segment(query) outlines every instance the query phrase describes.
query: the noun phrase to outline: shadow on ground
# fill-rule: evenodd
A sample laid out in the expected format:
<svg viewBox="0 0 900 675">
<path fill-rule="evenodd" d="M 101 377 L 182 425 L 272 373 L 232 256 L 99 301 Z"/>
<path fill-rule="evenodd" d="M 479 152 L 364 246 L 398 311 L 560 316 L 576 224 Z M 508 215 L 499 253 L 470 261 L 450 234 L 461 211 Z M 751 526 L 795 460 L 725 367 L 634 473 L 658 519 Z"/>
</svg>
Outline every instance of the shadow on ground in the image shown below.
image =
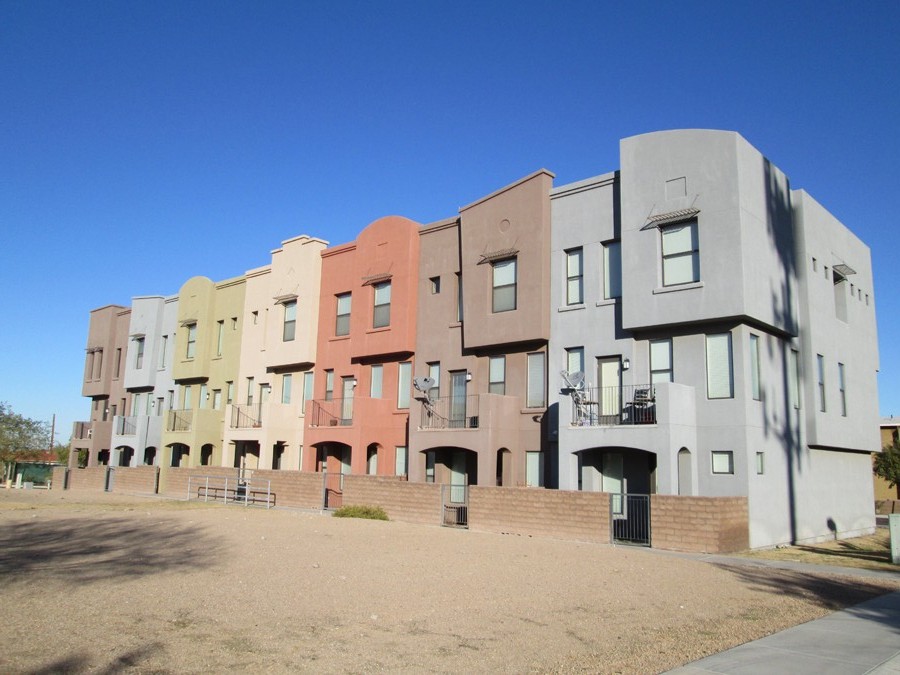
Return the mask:
<svg viewBox="0 0 900 675">
<path fill-rule="evenodd" d="M 82 655 L 76 655 L 57 660 L 42 667 L 33 670 L 27 671 L 27 675 L 54 675 L 60 673 L 74 673 L 90 672 L 99 675 L 112 675 L 116 673 L 120 673 L 125 669 L 138 667 L 143 660 L 161 648 L 159 643 L 154 643 L 140 649 L 130 651 L 119 656 L 106 666 L 99 669 L 91 665 L 89 657 Z"/>
<path fill-rule="evenodd" d="M 0 531 L 0 573 L 6 584 L 33 580 L 34 576 L 59 579 L 77 583 L 88 583 L 98 580 L 133 578 L 182 569 L 195 569 L 200 562 L 207 567 L 214 563 L 222 548 L 221 543 L 204 533 L 169 520 L 137 521 L 133 518 L 109 518 L 97 519 L 88 518 L 4 523 Z"/>
</svg>

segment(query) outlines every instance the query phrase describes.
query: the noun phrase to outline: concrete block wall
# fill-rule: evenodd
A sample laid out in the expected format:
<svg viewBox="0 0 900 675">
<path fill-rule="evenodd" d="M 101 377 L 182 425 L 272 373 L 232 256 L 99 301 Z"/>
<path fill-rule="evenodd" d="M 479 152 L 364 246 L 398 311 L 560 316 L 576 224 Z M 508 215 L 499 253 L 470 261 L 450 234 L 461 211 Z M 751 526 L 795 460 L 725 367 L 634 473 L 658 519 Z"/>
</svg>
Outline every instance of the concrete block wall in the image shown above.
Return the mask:
<svg viewBox="0 0 900 675">
<path fill-rule="evenodd" d="M 610 510 L 609 493 L 546 490 L 535 488 L 517 488 L 470 486 L 469 491 L 469 528 L 475 530 L 544 536 L 602 543 L 610 543 Z"/>
<path fill-rule="evenodd" d="M 265 490 L 265 481 L 270 481 L 269 488 L 275 496 L 274 506 L 300 508 L 321 509 L 323 502 L 323 474 L 297 471 L 273 470 L 254 470 L 252 474 L 252 490 Z"/>
<path fill-rule="evenodd" d="M 200 467 L 183 468 L 179 467 L 166 469 L 165 487 L 160 483 L 161 488 L 159 494 L 180 499 L 186 499 L 188 495 L 188 489 L 189 479 L 193 477 L 191 488 L 195 497 L 197 492 L 195 485 L 199 486 L 201 477 L 210 476 L 218 479 L 228 477 L 230 486 L 232 479 L 237 480 L 237 472 L 236 468 L 204 466 Z"/>
<path fill-rule="evenodd" d="M 407 522 L 437 525 L 441 524 L 441 486 L 433 483 L 410 483 L 394 477 L 366 476 L 362 475 L 348 475 L 344 477 L 343 505 L 358 505 L 381 506 L 392 520 Z"/>
<path fill-rule="evenodd" d="M 114 474 L 112 492 L 117 493 L 146 494 L 157 494 L 157 478 L 159 471 L 159 467 L 153 466 L 141 466 L 139 467 L 113 467 Z"/>
<path fill-rule="evenodd" d="M 51 480 L 51 490 L 65 490 L 65 477 L 67 469 L 66 467 L 55 467 L 52 469 Z"/>
<path fill-rule="evenodd" d="M 651 495 L 651 543 L 654 548 L 694 552 L 715 553 L 727 553 L 749 549 L 749 532 L 748 505 L 746 497 L 689 497 L 662 495 Z"/>
<path fill-rule="evenodd" d="M 95 466 L 95 467 L 71 469 L 69 473 L 68 488 L 72 490 L 87 490 L 104 491 L 106 487 L 107 466 Z"/>
</svg>

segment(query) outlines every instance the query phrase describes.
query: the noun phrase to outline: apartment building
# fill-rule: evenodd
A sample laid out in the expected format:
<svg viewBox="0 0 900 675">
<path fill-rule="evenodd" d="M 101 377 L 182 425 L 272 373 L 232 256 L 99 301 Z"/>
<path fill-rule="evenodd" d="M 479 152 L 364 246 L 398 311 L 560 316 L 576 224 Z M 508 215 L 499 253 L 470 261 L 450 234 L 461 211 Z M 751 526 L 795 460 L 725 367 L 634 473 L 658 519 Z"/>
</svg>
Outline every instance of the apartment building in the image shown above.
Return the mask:
<svg viewBox="0 0 900 675">
<path fill-rule="evenodd" d="M 112 451 L 111 466 L 158 465 L 163 430 L 167 411 L 174 407 L 174 386 L 171 369 L 173 346 L 175 342 L 178 304 L 178 297 L 144 296 L 132 298 L 127 350 L 122 358 L 121 369 L 124 373 L 125 398 L 121 399 L 113 420 Z"/>
<path fill-rule="evenodd" d="M 548 463 L 546 362 L 550 328 L 550 190 L 554 174 L 541 170 L 460 209 L 459 217 L 425 226 L 421 231 L 415 371 L 418 385 L 410 423 L 410 480 L 462 485 L 545 485 Z"/>
<path fill-rule="evenodd" d="M 319 311 L 319 285 L 323 251 L 327 242 L 304 235 L 283 241 L 281 247 L 273 251 L 271 264 L 247 272 L 237 381 L 232 392 L 226 391 L 223 465 L 247 468 L 299 470 L 303 439 L 303 417 L 305 401 L 312 397 Z"/>
<path fill-rule="evenodd" d="M 787 177 L 735 132 L 682 130 L 652 133 L 621 140 L 621 170 L 554 189 L 551 195 L 553 220 L 551 352 L 554 394 L 558 394 L 559 488 L 598 491 L 748 497 L 751 547 L 869 531 L 874 525 L 869 453 L 878 449 L 876 392 L 877 350 L 870 252 L 853 234 L 803 191 L 791 190 Z"/>
<path fill-rule="evenodd" d="M 323 250 L 321 254 L 321 283 L 313 400 L 306 402 L 304 438 L 305 448 L 301 469 L 307 471 L 326 471 L 338 477 L 344 474 L 407 475 L 408 420 L 411 397 L 411 380 L 416 339 L 417 287 L 420 247 L 417 222 L 391 215 L 370 223 L 353 242 Z M 340 496 L 340 484 L 330 485 L 333 505 Z"/>
<path fill-rule="evenodd" d="M 174 384 L 173 407 L 167 413 L 161 442 L 160 483 L 164 487 L 168 467 L 223 466 L 224 417 L 225 406 L 233 400 L 238 375 L 246 281 L 243 276 L 217 282 L 198 276 L 185 281 L 178 293 L 177 330 L 173 344 L 171 371 Z"/>
<path fill-rule="evenodd" d="M 113 420 L 126 405 L 124 355 L 127 349 L 130 309 L 119 305 L 108 305 L 91 311 L 88 332 L 82 395 L 91 399 L 90 420 L 74 422 L 70 449 L 69 468 L 78 466 L 78 456 L 83 451 L 87 453 L 87 466 L 109 465 L 111 457 Z"/>
</svg>

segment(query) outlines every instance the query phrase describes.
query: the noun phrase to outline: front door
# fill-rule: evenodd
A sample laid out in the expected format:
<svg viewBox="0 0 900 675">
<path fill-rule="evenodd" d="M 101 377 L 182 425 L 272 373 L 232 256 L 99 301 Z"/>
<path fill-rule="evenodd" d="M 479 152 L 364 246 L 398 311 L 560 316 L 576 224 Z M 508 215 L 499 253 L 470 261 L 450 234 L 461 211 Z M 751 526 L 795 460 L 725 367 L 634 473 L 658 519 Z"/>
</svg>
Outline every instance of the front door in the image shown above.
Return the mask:
<svg viewBox="0 0 900 675">
<path fill-rule="evenodd" d="M 466 413 L 467 375 L 466 371 L 457 371 L 451 373 L 451 393 L 449 423 L 450 428 L 464 428 L 466 425 Z"/>
<path fill-rule="evenodd" d="M 466 456 L 464 451 L 455 451 L 452 455 L 451 460 L 450 473 L 451 495 L 451 502 L 458 503 L 465 501 L 466 469 Z"/>
<path fill-rule="evenodd" d="M 601 474 L 601 491 L 611 494 L 612 510 L 614 514 L 621 514 L 623 510 L 622 494 L 626 491 L 623 473 L 623 454 L 608 452 L 602 455 Z"/>
<path fill-rule="evenodd" d="M 348 426 L 352 424 L 353 410 L 353 403 L 354 389 L 356 381 L 354 377 L 342 377 L 342 391 L 341 414 L 341 426 Z"/>
<path fill-rule="evenodd" d="M 614 357 L 598 358 L 598 398 L 599 414 L 603 417 L 619 417 L 621 410 L 621 357 Z"/>
</svg>

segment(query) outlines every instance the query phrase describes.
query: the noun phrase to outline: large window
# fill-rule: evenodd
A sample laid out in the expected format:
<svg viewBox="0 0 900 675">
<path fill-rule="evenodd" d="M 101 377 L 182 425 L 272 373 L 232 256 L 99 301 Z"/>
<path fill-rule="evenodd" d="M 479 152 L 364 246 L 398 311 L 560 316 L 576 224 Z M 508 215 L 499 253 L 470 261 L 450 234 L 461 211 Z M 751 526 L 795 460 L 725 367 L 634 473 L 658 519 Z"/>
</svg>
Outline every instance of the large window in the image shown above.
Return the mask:
<svg viewBox="0 0 900 675">
<path fill-rule="evenodd" d="M 296 318 L 297 303 L 295 300 L 284 303 L 283 342 L 295 340 Z"/>
<path fill-rule="evenodd" d="M 693 221 L 661 227 L 662 249 L 662 268 L 663 286 L 669 286 L 699 281 L 699 252 L 697 234 L 697 221 Z"/>
<path fill-rule="evenodd" d="M 136 353 L 135 358 L 135 369 L 142 369 L 143 365 L 145 344 L 145 338 L 141 337 L 135 340 Z"/>
<path fill-rule="evenodd" d="M 750 357 L 751 393 L 754 400 L 761 400 L 760 370 L 759 355 L 759 336 L 752 334 L 750 336 Z"/>
<path fill-rule="evenodd" d="M 336 296 L 336 314 L 335 335 L 340 336 L 349 335 L 350 329 L 351 295 L 349 292 Z"/>
<path fill-rule="evenodd" d="M 673 373 L 672 340 L 670 339 L 650 340 L 650 374 L 651 384 L 656 384 L 662 382 L 674 382 Z"/>
<path fill-rule="evenodd" d="M 533 408 L 538 408 L 545 407 L 546 403 L 545 368 L 545 354 L 541 352 L 537 353 L 532 353 L 527 355 L 527 380 L 526 407 Z"/>
<path fill-rule="evenodd" d="M 391 293 L 391 281 L 374 284 L 374 309 L 373 328 L 385 327 L 390 325 Z"/>
<path fill-rule="evenodd" d="M 193 359 L 195 355 L 196 349 L 197 325 L 196 323 L 191 323 L 186 326 L 188 332 L 187 336 L 186 359 Z"/>
<path fill-rule="evenodd" d="M 603 245 L 604 288 L 604 299 L 612 299 L 621 297 L 621 247 L 619 241 L 614 241 Z"/>
<path fill-rule="evenodd" d="M 566 305 L 573 305 L 581 304 L 584 302 L 583 291 L 583 248 L 576 248 L 565 252 L 566 258 Z"/>
<path fill-rule="evenodd" d="M 707 386 L 707 394 L 709 399 L 733 398 L 732 351 L 731 333 L 722 333 L 720 334 L 710 334 L 706 336 Z"/>
<path fill-rule="evenodd" d="M 517 262 L 514 258 L 493 262 L 492 267 L 493 285 L 492 308 L 493 313 L 515 310 L 517 306 Z"/>
<path fill-rule="evenodd" d="M 383 365 L 379 364 L 371 365 L 370 380 L 370 398 L 382 398 L 383 386 Z"/>
<path fill-rule="evenodd" d="M 505 370 L 506 360 L 505 356 L 494 356 L 489 358 L 489 393 L 496 394 L 505 395 Z"/>
<path fill-rule="evenodd" d="M 398 369 L 398 390 L 397 405 L 398 409 L 409 408 L 410 404 L 411 368 L 411 362 L 400 362 Z"/>
</svg>

